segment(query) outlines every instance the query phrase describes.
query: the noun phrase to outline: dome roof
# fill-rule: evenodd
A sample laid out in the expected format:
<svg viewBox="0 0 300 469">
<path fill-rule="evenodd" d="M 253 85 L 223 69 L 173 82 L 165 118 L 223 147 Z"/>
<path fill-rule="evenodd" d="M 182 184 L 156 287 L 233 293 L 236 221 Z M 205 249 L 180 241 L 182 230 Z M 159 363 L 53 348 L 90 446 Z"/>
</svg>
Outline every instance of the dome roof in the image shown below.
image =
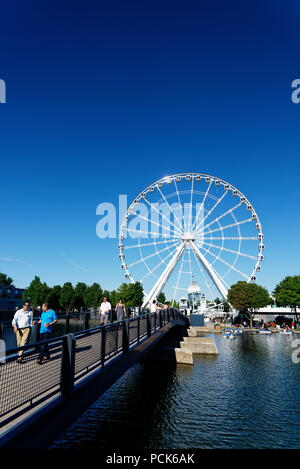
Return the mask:
<svg viewBox="0 0 300 469">
<path fill-rule="evenodd" d="M 191 285 L 188 288 L 188 294 L 199 293 L 201 292 L 200 288 L 196 281 L 192 281 Z"/>
</svg>

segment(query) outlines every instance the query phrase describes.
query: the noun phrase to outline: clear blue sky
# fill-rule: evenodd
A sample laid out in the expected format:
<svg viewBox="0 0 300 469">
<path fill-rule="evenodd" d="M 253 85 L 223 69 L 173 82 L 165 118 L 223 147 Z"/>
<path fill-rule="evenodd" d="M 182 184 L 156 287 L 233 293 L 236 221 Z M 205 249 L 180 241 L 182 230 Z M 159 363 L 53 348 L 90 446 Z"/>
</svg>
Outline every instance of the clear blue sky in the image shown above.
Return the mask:
<svg viewBox="0 0 300 469">
<path fill-rule="evenodd" d="M 7 104 L 0 104 L 1 203 L 0 270 L 12 276 L 19 287 L 26 286 L 36 274 L 50 285 L 70 281 L 99 282 L 103 288 L 114 289 L 124 280 L 118 263 L 117 240 L 99 240 L 96 236 L 96 206 L 103 201 L 117 202 L 118 194 L 128 194 L 129 201 L 148 184 L 172 172 L 197 171 L 219 176 L 237 186 L 253 203 L 261 218 L 265 237 L 265 260 L 258 281 L 270 289 L 286 274 L 299 274 L 299 232 L 300 106 L 291 102 L 291 81 L 300 77 L 300 9 L 298 1 L 155 1 L 25 1 L 12 1 L 1 5 L 0 56 L 0 77 L 7 83 Z"/>
</svg>

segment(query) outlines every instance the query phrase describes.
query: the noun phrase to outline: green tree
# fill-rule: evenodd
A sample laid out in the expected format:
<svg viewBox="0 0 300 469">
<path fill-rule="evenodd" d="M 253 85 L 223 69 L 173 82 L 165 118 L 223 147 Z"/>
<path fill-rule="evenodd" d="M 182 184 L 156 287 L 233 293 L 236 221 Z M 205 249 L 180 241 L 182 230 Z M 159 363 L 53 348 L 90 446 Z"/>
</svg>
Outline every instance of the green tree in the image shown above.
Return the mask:
<svg viewBox="0 0 300 469">
<path fill-rule="evenodd" d="M 119 300 L 120 298 L 120 297 L 116 290 L 112 290 L 109 295 L 110 299 L 110 301 L 113 307 L 115 307 L 115 306 Z"/>
<path fill-rule="evenodd" d="M 238 311 L 244 313 L 250 322 L 250 327 L 253 328 L 253 319 L 255 315 L 258 308 L 264 307 L 271 303 L 271 299 L 269 295 L 267 290 L 261 286 L 253 283 L 248 283 L 244 281 L 240 281 L 233 285 L 232 285 L 228 292 L 227 299 L 230 304 Z"/>
<path fill-rule="evenodd" d="M 128 292 L 129 286 L 131 284 L 123 283 L 122 283 L 118 289 L 117 292 L 117 298 L 122 298 L 123 301 L 126 305 L 126 307 L 129 300 Z"/>
<path fill-rule="evenodd" d="M 63 286 L 61 290 L 59 301 L 59 302 L 61 306 L 68 315 L 72 304 L 72 300 L 74 295 L 74 289 L 72 283 L 68 282 L 66 282 Z"/>
<path fill-rule="evenodd" d="M 104 290 L 103 293 L 103 297 L 102 295 L 101 302 L 104 298 L 105 297 L 106 297 L 108 302 L 111 302 L 110 293 L 108 290 Z"/>
<path fill-rule="evenodd" d="M 132 285 L 134 285 L 134 295 L 132 300 L 133 302 L 132 306 L 138 306 L 138 307 L 142 305 L 144 297 L 144 293 L 142 285 L 140 282 L 136 282 Z"/>
<path fill-rule="evenodd" d="M 118 299 L 122 298 L 123 302 L 125 303 L 126 307 L 141 306 L 143 302 L 144 293 L 143 292 L 143 288 L 140 282 L 135 282 L 137 283 L 122 283 L 120 287 L 118 288 L 117 293 L 116 295 Z"/>
<path fill-rule="evenodd" d="M 274 293 L 273 291 L 275 297 L 277 306 L 287 306 L 291 307 L 294 311 L 296 316 L 297 322 L 298 320 L 297 307 L 300 307 L 300 275 L 296 275 L 294 276 L 288 276 L 283 279 L 275 288 Z"/>
<path fill-rule="evenodd" d="M 12 278 L 7 276 L 6 274 L 2 273 L 0 273 L 0 287 L 9 286 L 13 284 L 13 280 Z"/>
<path fill-rule="evenodd" d="M 42 283 L 39 277 L 35 276 L 34 280 L 30 283 L 29 287 L 24 291 L 23 296 L 23 300 L 26 301 L 29 297 L 31 302 L 32 306 L 37 307 L 42 305 L 46 300 L 49 293 L 51 289 L 52 288 L 48 287 L 46 283 Z"/>
<path fill-rule="evenodd" d="M 157 298 L 157 301 L 160 303 L 165 304 L 166 301 L 166 297 L 164 292 L 160 292 L 160 293 Z"/>
<path fill-rule="evenodd" d="M 86 289 L 88 288 L 86 284 L 82 282 L 78 282 L 76 286 L 75 285 L 74 294 L 71 303 L 72 308 L 73 308 L 79 311 L 85 307 L 84 296 Z"/>
<path fill-rule="evenodd" d="M 94 283 L 92 286 L 88 286 L 85 291 L 84 294 L 84 301 L 85 307 L 89 309 L 91 308 L 95 309 L 100 305 L 103 295 L 102 289 L 98 283 Z"/>
<path fill-rule="evenodd" d="M 46 300 L 49 304 L 49 307 L 56 311 L 59 311 L 61 307 L 59 300 L 60 300 L 61 290 L 62 289 L 60 285 L 55 285 L 55 286 L 51 288 L 46 298 Z"/>
</svg>

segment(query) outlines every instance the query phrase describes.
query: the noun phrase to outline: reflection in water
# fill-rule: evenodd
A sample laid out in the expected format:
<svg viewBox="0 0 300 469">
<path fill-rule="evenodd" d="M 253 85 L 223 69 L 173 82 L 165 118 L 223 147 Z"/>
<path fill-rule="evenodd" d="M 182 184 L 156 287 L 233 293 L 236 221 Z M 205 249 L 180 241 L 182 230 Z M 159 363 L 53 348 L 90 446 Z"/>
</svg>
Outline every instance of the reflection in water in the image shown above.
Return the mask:
<svg viewBox="0 0 300 469">
<path fill-rule="evenodd" d="M 220 353 L 217 358 L 199 356 L 194 358 L 194 367 L 178 366 L 168 363 L 147 362 L 134 366 L 79 418 L 52 446 L 58 448 L 98 448 L 109 447 L 120 448 L 130 441 L 130 447 L 138 449 L 179 448 L 300 448 L 300 365 L 293 364 L 291 359 L 292 347 L 292 338 L 278 335 L 264 336 L 246 333 L 232 341 L 225 339 L 220 335 L 213 335 Z"/>
</svg>

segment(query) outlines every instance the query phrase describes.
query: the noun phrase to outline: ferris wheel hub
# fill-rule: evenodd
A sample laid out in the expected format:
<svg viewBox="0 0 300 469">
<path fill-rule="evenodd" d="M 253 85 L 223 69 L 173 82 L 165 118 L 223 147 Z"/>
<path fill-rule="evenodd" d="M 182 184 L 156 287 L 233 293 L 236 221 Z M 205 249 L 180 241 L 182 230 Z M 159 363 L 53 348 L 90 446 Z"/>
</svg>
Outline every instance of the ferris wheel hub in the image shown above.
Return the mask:
<svg viewBox="0 0 300 469">
<path fill-rule="evenodd" d="M 194 241 L 196 240 L 196 236 L 194 232 L 187 231 L 182 234 L 181 240 L 184 241 Z"/>
</svg>

